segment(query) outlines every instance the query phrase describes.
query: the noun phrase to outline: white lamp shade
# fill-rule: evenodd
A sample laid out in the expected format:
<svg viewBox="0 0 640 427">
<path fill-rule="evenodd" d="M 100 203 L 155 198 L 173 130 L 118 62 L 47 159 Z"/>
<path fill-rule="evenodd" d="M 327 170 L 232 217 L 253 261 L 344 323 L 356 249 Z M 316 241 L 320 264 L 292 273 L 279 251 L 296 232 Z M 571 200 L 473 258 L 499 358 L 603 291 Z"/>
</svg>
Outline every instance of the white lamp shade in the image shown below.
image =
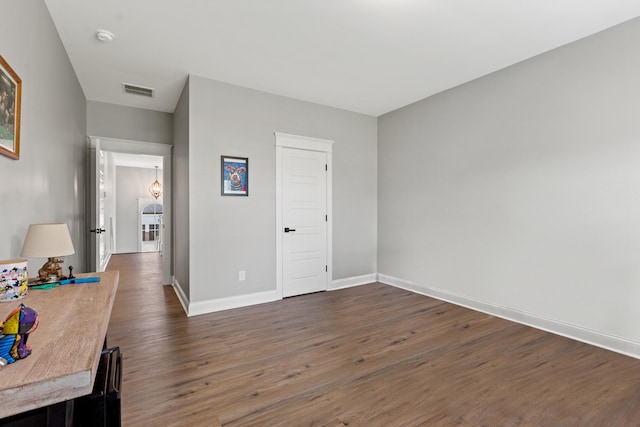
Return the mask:
<svg viewBox="0 0 640 427">
<path fill-rule="evenodd" d="M 27 232 L 22 249 L 21 256 L 29 258 L 46 258 L 70 255 L 75 253 L 68 228 L 66 224 L 61 223 L 59 224 L 31 224 Z"/>
</svg>

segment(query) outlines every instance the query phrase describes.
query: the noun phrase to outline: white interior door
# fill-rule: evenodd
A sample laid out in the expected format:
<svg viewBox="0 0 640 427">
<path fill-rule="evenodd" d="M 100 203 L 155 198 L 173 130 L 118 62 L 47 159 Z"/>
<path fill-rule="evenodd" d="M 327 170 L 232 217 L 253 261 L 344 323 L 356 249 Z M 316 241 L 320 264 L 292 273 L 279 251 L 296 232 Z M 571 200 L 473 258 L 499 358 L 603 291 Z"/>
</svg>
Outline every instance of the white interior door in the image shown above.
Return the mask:
<svg viewBox="0 0 640 427">
<path fill-rule="evenodd" d="M 96 139 L 90 139 L 88 151 L 88 161 L 89 165 L 88 180 L 89 195 L 88 212 L 89 241 L 88 250 L 88 271 L 104 271 L 104 261 L 106 256 L 106 252 L 104 234 L 105 230 L 104 225 L 104 156 L 100 148 L 100 142 Z"/>
<path fill-rule="evenodd" d="M 332 276 L 332 148 L 334 141 L 275 132 L 276 165 L 276 291 L 279 298 L 328 289 Z M 285 228 L 289 228 L 289 232 L 285 232 Z"/>
<path fill-rule="evenodd" d="M 327 154 L 322 152 L 285 148 L 282 152 L 282 210 L 283 238 L 282 242 L 283 254 L 283 297 L 327 290 L 327 276 L 328 272 L 327 253 Z"/>
</svg>

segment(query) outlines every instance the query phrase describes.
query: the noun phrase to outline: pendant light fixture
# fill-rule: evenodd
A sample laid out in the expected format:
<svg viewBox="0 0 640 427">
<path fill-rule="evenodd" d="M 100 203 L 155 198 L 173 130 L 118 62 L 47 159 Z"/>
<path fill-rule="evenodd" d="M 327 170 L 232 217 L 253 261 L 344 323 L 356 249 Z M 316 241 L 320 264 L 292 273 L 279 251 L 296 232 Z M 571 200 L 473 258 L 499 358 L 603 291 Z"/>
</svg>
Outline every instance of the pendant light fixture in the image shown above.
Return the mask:
<svg viewBox="0 0 640 427">
<path fill-rule="evenodd" d="M 156 178 L 149 188 L 149 191 L 156 200 L 157 200 L 162 193 L 162 186 L 158 180 L 158 166 L 155 166 L 156 170 Z"/>
</svg>

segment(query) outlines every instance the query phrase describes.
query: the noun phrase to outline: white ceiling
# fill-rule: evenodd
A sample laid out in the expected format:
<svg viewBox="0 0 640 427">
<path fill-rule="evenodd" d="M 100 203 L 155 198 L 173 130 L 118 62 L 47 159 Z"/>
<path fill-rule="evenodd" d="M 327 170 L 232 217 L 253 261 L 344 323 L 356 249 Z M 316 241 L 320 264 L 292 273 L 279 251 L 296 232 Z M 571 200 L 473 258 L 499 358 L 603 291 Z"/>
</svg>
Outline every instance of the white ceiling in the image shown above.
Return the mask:
<svg viewBox="0 0 640 427">
<path fill-rule="evenodd" d="M 597 32 L 640 15 L 640 1 L 636 0 L 180 0 L 45 0 L 87 99 L 172 113 L 189 73 L 276 94 L 376 116 Z M 153 99 L 123 94 L 122 82 L 156 89 Z M 100 43 L 95 36 L 96 29 L 107 29 L 117 36 L 111 44 Z"/>
</svg>

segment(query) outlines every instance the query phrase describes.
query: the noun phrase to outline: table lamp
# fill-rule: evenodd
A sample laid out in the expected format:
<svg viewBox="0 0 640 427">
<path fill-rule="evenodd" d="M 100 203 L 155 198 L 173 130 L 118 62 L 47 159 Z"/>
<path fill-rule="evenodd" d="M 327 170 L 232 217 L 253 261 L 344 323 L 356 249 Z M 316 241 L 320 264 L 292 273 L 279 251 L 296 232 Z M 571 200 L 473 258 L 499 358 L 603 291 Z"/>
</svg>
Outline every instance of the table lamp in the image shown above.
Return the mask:
<svg viewBox="0 0 640 427">
<path fill-rule="evenodd" d="M 67 278 L 62 273 L 62 269 L 59 264 L 65 262 L 60 257 L 74 254 L 75 252 L 67 225 L 63 223 L 53 223 L 51 224 L 31 224 L 27 232 L 22 249 L 21 256 L 28 258 L 48 258 L 48 260 L 38 272 L 39 280 L 43 282 L 50 281 L 56 281 Z"/>
</svg>

